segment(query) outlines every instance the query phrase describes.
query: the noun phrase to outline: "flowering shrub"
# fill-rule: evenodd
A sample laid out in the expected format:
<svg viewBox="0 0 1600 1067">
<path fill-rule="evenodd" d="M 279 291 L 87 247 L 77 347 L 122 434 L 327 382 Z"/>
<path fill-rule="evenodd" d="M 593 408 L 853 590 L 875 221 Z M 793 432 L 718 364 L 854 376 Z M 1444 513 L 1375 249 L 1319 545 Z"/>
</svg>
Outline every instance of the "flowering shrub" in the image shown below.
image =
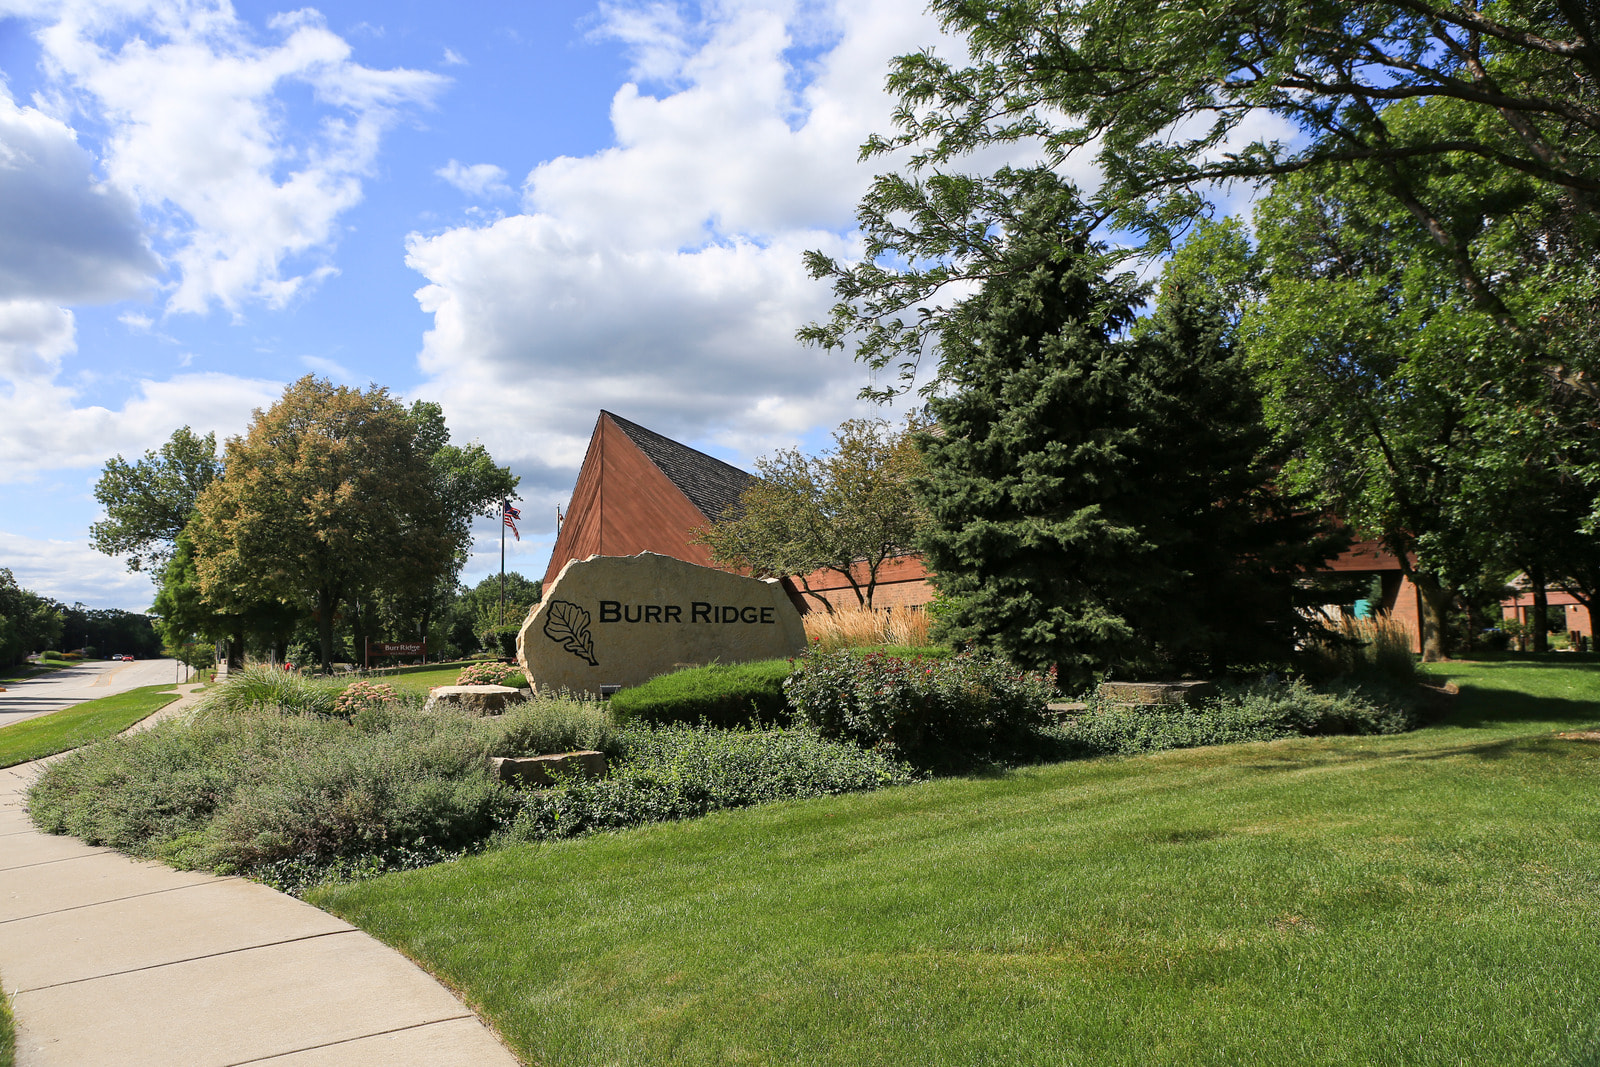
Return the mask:
<svg viewBox="0 0 1600 1067">
<path fill-rule="evenodd" d="M 514 676 L 521 676 L 520 668 L 516 665 L 497 662 L 484 662 L 465 667 L 459 672 L 455 685 L 504 685 Z"/>
<path fill-rule="evenodd" d="M 365 709 L 382 707 L 397 700 L 397 692 L 390 685 L 359 681 L 347 687 L 339 696 L 334 705 L 334 713 L 342 717 L 349 718 L 357 712 Z"/>
<path fill-rule="evenodd" d="M 798 719 L 816 728 L 825 737 L 844 739 L 924 765 L 968 762 L 1018 741 L 1044 722 L 1047 702 L 1055 696 L 1054 680 L 1046 674 L 1020 670 L 1001 659 L 965 653 L 946 659 L 903 659 L 878 653 L 863 654 L 848 649 L 804 655 L 785 684 L 785 691 Z"/>
</svg>

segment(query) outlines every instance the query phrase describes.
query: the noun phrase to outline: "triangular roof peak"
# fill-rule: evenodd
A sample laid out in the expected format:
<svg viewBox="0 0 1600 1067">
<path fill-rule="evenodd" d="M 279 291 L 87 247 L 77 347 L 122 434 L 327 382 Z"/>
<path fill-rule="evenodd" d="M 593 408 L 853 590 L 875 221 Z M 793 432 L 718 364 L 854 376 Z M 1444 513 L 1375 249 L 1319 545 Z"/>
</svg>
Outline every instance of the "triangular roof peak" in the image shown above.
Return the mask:
<svg viewBox="0 0 1600 1067">
<path fill-rule="evenodd" d="M 601 417 L 610 419 L 654 466 L 661 471 L 709 521 L 718 522 L 735 509 L 742 494 L 756 479 L 753 475 L 721 460 L 669 438 L 602 408 Z"/>
</svg>

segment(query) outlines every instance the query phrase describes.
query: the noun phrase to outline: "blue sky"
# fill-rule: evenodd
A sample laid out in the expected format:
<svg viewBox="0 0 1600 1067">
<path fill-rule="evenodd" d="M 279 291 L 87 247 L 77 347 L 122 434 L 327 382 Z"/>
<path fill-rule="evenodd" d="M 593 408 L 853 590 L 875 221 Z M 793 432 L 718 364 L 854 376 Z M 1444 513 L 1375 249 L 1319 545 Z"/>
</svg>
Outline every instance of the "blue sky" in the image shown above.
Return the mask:
<svg viewBox="0 0 1600 1067">
<path fill-rule="evenodd" d="M 141 610 L 151 601 L 150 580 L 87 548 L 87 528 L 99 514 L 91 489 L 106 458 L 157 448 L 180 425 L 235 435 L 291 381 L 308 372 L 442 403 L 457 441 L 479 439 L 523 478 L 523 537 L 508 565 L 536 577 L 547 564 L 555 506 L 566 502 L 592 423 L 602 407 L 744 465 L 781 445 L 817 445 L 842 418 L 872 412 L 853 399 L 866 374 L 845 355 L 801 348 L 793 331 L 827 308 L 828 290 L 804 275 L 803 250 L 854 253 L 853 209 L 872 174 L 855 157 L 868 132 L 887 129 L 890 103 L 881 90 L 889 57 L 937 41 L 919 0 L 728 0 L 718 3 L 329 3 L 310 8 L 203 0 L 0 0 L 0 561 L 25 586 L 69 602 Z M 466 580 L 498 568 L 498 528 L 484 520 Z"/>
</svg>

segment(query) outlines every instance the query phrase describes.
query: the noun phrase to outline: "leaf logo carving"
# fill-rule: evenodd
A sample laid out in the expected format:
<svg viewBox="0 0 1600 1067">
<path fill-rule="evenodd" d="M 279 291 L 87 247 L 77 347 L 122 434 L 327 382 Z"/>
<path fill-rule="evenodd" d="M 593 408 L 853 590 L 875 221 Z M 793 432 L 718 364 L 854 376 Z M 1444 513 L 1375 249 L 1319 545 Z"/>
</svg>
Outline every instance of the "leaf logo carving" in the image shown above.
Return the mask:
<svg viewBox="0 0 1600 1067">
<path fill-rule="evenodd" d="M 545 619 L 543 629 L 546 636 L 561 645 L 566 650 L 582 658 L 592 666 L 599 666 L 594 654 L 590 627 L 591 617 L 589 612 L 576 604 L 562 600 L 553 600 Z"/>
</svg>

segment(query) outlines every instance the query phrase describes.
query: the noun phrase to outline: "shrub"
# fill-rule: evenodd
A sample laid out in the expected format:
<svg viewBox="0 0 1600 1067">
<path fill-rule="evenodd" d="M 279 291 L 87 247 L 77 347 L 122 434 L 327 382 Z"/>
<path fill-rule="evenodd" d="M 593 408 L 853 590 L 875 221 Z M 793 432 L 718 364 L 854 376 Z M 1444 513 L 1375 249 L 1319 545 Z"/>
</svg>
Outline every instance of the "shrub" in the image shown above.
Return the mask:
<svg viewBox="0 0 1600 1067">
<path fill-rule="evenodd" d="M 731 727 L 757 723 L 787 725 L 791 717 L 783 686 L 793 666 L 790 660 L 771 660 L 733 665 L 716 664 L 665 674 L 613 695 L 608 704 L 618 722 L 639 721 L 656 724 L 705 722 L 717 726 Z"/>
<path fill-rule="evenodd" d="M 455 684 L 460 685 L 508 685 L 507 679 L 521 676 L 520 668 L 513 664 L 490 661 L 469 665 L 459 672 Z"/>
<path fill-rule="evenodd" d="M 1087 755 L 1128 754 L 1220 744 L 1274 740 L 1293 736 L 1347 734 L 1388 734 L 1413 729 L 1417 721 L 1415 699 L 1380 685 L 1346 683 L 1318 689 L 1301 680 L 1282 682 L 1263 680 L 1224 688 L 1221 696 L 1202 705 L 1124 706 L 1090 700 L 1090 709 L 1053 732 L 1071 750 Z"/>
<path fill-rule="evenodd" d="M 1303 654 L 1303 669 L 1314 678 L 1383 678 L 1402 685 L 1413 685 L 1419 680 L 1411 634 L 1400 624 L 1387 615 L 1369 618 L 1340 617 L 1336 632 L 1307 646 Z"/>
<path fill-rule="evenodd" d="M 258 705 L 283 711 L 335 716 L 339 695 L 343 687 L 336 683 L 316 679 L 272 666 L 258 665 L 231 672 L 224 683 L 207 693 L 203 703 L 208 709 L 236 711 Z"/>
<path fill-rule="evenodd" d="M 362 710 L 376 709 L 396 702 L 399 698 L 394 688 L 390 685 L 363 681 L 358 681 L 349 685 L 337 696 L 332 713 L 348 719 Z"/>
<path fill-rule="evenodd" d="M 579 750 L 602 751 L 610 759 L 620 758 L 624 750 L 622 741 L 602 705 L 596 703 L 543 699 L 535 699 L 517 705 L 496 718 L 481 720 L 488 730 L 491 723 L 495 732 L 489 735 L 488 754 L 499 756 L 522 756 L 548 754 Z"/>
<path fill-rule="evenodd" d="M 868 753 L 853 745 L 830 741 L 805 728 L 718 730 L 701 727 L 632 727 L 625 732 L 626 759 L 605 780 L 571 780 L 556 788 L 525 794 L 506 835 L 513 840 L 543 840 L 700 816 L 712 811 L 778 800 L 823 796 L 875 789 L 915 780 L 912 770 L 878 753 Z"/>
<path fill-rule="evenodd" d="M 882 654 L 841 651 L 812 653 L 800 659 L 785 688 L 798 719 L 816 728 L 824 737 L 846 739 L 867 748 L 892 753 L 922 766 L 959 765 L 988 757 L 1019 742 L 1043 722 L 1048 701 L 1056 694 L 1052 680 L 1044 674 L 1020 670 L 999 659 L 965 652 L 947 659 L 903 659 Z"/>
</svg>

